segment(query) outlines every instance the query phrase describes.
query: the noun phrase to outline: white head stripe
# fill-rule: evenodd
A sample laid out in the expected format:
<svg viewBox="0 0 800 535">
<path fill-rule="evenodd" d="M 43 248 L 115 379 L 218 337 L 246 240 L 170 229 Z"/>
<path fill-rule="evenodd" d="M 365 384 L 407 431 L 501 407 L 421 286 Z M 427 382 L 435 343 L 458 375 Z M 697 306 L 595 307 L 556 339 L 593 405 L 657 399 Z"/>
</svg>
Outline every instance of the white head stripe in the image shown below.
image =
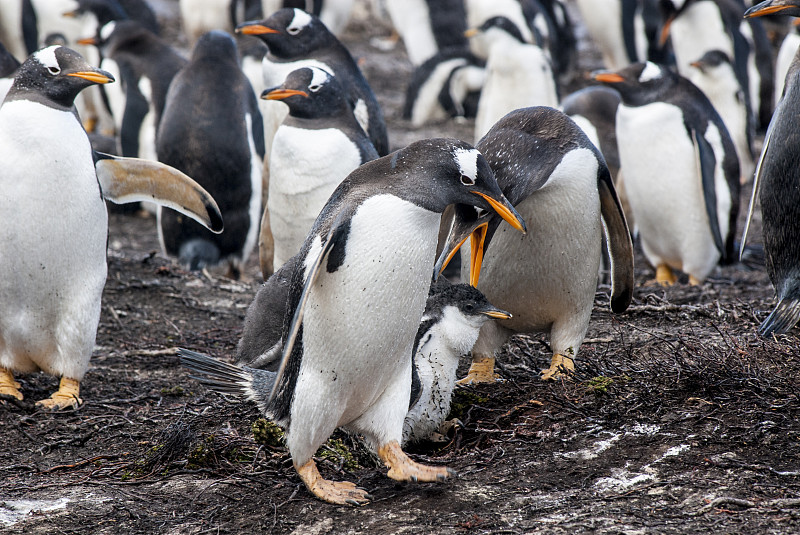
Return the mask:
<svg viewBox="0 0 800 535">
<path fill-rule="evenodd" d="M 662 76 L 662 71 L 660 67 L 653 63 L 648 61 L 645 66 L 639 77 L 639 82 L 642 83 L 658 78 Z"/>
<path fill-rule="evenodd" d="M 110 21 L 101 28 L 100 32 L 100 36 L 103 40 L 107 40 L 114 30 L 116 26 L 116 21 Z"/>
<path fill-rule="evenodd" d="M 34 53 L 33 57 L 43 65 L 48 68 L 53 68 L 60 69 L 57 59 L 55 55 L 55 50 L 61 47 L 59 45 L 54 45 L 42 49 Z"/>
<path fill-rule="evenodd" d="M 331 74 L 322 69 L 315 67 L 309 67 L 312 72 L 312 78 L 308 86 L 321 85 L 326 83 Z"/>
<path fill-rule="evenodd" d="M 301 29 L 305 27 L 311 23 L 312 19 L 311 15 L 301 9 L 295 8 L 294 10 L 295 14 L 289 27 L 294 28 Z"/>
<path fill-rule="evenodd" d="M 471 149 L 455 148 L 454 153 L 455 159 L 460 169 L 462 175 L 464 175 L 474 180 L 477 178 L 477 160 L 480 153 L 477 149 Z"/>
</svg>

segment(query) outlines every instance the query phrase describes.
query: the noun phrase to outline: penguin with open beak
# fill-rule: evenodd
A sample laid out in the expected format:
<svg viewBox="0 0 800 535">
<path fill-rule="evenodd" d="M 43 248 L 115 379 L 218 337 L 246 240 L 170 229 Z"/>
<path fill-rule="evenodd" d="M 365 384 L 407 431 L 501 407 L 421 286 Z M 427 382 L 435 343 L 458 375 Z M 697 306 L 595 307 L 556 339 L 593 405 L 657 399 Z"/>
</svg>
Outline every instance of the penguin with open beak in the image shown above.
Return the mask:
<svg viewBox="0 0 800 535">
<path fill-rule="evenodd" d="M 424 309 L 435 261 L 441 214 L 450 204 L 466 204 L 497 213 L 519 231 L 526 231 L 523 220 L 502 193 L 485 158 L 470 144 L 451 139 L 430 139 L 413 143 L 404 149 L 365 164 L 351 173 L 337 188 L 318 217 L 301 250 L 290 283 L 283 333 L 283 351 L 277 371 L 259 390 L 271 393 L 259 403 L 263 412 L 287 429 L 286 442 L 299 476 L 312 493 L 330 503 L 362 504 L 370 500 L 366 492 L 349 483 L 324 480 L 311 457 L 338 426 L 362 434 L 389 469 L 388 476 L 401 481 L 441 481 L 453 475 L 447 468 L 425 466 L 412 461 L 399 447 L 411 392 L 413 345 Z"/>
<path fill-rule="evenodd" d="M 91 66 L 76 52 L 63 46 L 51 46 L 35 52 L 20 66 L 0 111 L 0 196 L 0 269 L 4 274 L 0 281 L 0 395 L 23 399 L 19 383 L 14 380 L 13 372 L 44 371 L 62 378 L 57 392 L 36 404 L 53 409 L 77 406 L 81 401 L 78 388 L 90 361 L 100 315 L 101 295 L 107 274 L 106 255 L 108 220 L 104 198 L 118 203 L 148 200 L 169 205 L 221 232 L 223 220 L 212 198 L 189 177 L 162 164 L 137 159 L 119 158 L 94 153 L 73 105 L 78 92 L 90 86 L 115 81 L 109 73 Z"/>
<path fill-rule="evenodd" d="M 514 333 L 548 332 L 553 353 L 550 367 L 542 371 L 542 379 L 551 379 L 574 369 L 574 360 L 588 328 L 602 255 L 602 234 L 605 227 L 611 262 L 611 309 L 619 314 L 629 306 L 633 290 L 633 255 L 630 234 L 606 164 L 600 152 L 577 125 L 562 112 L 548 107 L 532 107 L 511 112 L 496 123 L 478 145 L 495 174 L 500 187 L 528 224 L 528 234 L 523 236 L 508 232 L 494 215 L 463 206 L 456 207 L 456 219 L 436 268 L 442 270 L 458 246 L 471 237 L 469 246 L 462 248 L 462 277 L 482 291 L 493 304 L 513 314 L 512 320 L 485 324 L 473 349 L 473 366 L 462 384 L 494 381 L 495 354 Z"/>
</svg>

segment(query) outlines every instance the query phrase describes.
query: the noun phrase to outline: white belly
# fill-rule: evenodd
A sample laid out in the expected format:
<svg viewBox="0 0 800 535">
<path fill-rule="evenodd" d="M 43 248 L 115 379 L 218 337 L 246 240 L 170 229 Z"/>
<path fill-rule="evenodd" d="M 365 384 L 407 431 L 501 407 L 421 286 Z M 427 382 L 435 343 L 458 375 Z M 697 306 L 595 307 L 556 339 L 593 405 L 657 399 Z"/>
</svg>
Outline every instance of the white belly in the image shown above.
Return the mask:
<svg viewBox="0 0 800 535">
<path fill-rule="evenodd" d="M 335 189 L 347 175 L 360 165 L 361 157 L 357 147 L 338 129 L 308 130 L 285 126 L 280 126 L 273 141 L 270 163 L 270 177 L 268 203 L 270 222 L 275 242 L 274 265 L 276 269 L 299 251 L 316 218 Z"/>
<path fill-rule="evenodd" d="M 105 249 L 108 229 L 106 209 L 101 197 L 91 157 L 89 141 L 72 113 L 53 110 L 25 101 L 12 101 L 0 107 L 0 142 L 3 172 L 0 176 L 0 241 L 0 270 L 4 274 L 0 281 L 0 365 L 23 370 L 44 369 L 51 373 L 63 374 L 79 379 L 85 371 L 93 345 L 99 318 L 100 298 L 106 275 Z"/>
<path fill-rule="evenodd" d="M 685 10 L 672 24 L 670 28 L 671 40 L 675 54 L 678 71 L 686 77 L 693 68 L 689 64 L 698 59 L 705 53 L 712 50 L 720 50 L 726 53 L 730 58 L 734 58 L 733 44 L 720 17 L 720 12 L 714 2 L 704 0 L 696 3 Z"/>
<path fill-rule="evenodd" d="M 710 230 L 694 146 L 684 126 L 682 113 L 677 107 L 662 103 L 655 103 L 637 108 L 619 107 L 617 117 L 617 135 L 621 167 L 625 172 L 625 187 L 646 257 L 654 266 L 665 264 L 694 275 L 702 281 L 719 259 Z M 727 210 L 720 219 L 723 236 L 727 233 Z"/>
</svg>

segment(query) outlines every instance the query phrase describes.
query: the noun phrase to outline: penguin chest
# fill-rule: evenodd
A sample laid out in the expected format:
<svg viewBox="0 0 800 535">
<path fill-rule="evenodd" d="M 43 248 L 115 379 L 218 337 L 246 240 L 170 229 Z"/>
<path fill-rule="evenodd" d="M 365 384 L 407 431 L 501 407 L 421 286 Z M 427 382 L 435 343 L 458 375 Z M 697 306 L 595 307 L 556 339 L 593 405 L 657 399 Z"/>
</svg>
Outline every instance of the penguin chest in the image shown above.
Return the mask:
<svg viewBox="0 0 800 535">
<path fill-rule="evenodd" d="M 411 348 L 424 308 L 434 261 L 440 215 L 390 195 L 378 195 L 365 200 L 352 216 L 341 265 L 332 272 L 324 268 L 310 293 L 303 324 L 303 355 L 297 389 L 311 388 L 315 392 L 326 392 L 325 398 L 337 398 L 344 408 L 339 426 L 354 420 L 381 395 L 388 385 L 398 381 L 407 381 L 410 390 L 410 368 Z M 311 249 L 318 249 L 320 241 L 318 237 Z"/>
<path fill-rule="evenodd" d="M 670 28 L 671 39 L 679 72 L 688 74 L 693 68 L 690 63 L 700 58 L 706 52 L 712 50 L 720 50 L 724 52 L 730 57 L 734 58 L 734 46 L 721 15 L 720 7 L 713 1 L 699 1 L 690 6 L 678 17 L 674 20 Z"/>
<path fill-rule="evenodd" d="M 292 127 L 283 125 L 278 129 L 273 144 L 270 162 L 270 178 L 268 203 L 272 232 L 275 239 L 276 255 L 282 263 L 296 253 L 302 245 L 316 218 L 339 183 L 361 164 L 361 156 L 357 146 L 340 130 L 334 128 L 315 130 Z"/>
<path fill-rule="evenodd" d="M 680 108 L 666 103 L 656 103 L 634 108 L 620 105 L 617 117 L 617 135 L 621 167 L 624 171 L 626 191 L 647 259 L 655 265 L 664 263 L 674 268 L 689 272 L 685 264 L 701 264 L 710 271 L 719 258 L 710 228 L 705 205 L 698 154 L 690 134 L 685 127 L 683 114 Z M 711 122 L 705 134 L 715 152 L 717 163 L 715 171 L 720 227 L 723 236 L 727 235 L 728 227 L 727 218 L 730 208 L 730 195 L 720 163 L 723 158 L 720 135 Z"/>
</svg>

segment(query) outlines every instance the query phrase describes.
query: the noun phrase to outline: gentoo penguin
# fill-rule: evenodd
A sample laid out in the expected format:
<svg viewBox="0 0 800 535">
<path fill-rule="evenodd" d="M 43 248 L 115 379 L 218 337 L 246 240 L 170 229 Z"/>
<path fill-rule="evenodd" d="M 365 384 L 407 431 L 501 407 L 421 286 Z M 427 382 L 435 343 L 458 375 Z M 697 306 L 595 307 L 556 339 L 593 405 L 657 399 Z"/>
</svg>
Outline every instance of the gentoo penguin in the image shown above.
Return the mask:
<svg viewBox="0 0 800 535">
<path fill-rule="evenodd" d="M 485 82 L 485 62 L 479 59 L 466 49 L 450 48 L 438 52 L 415 70 L 407 88 L 403 114 L 403 118 L 411 121 L 413 126 L 418 127 L 431 122 L 441 121 L 453 117 L 475 117 L 480 92 Z"/>
<path fill-rule="evenodd" d="M 729 56 L 721 50 L 712 50 L 707 52 L 690 64 L 695 69 L 686 75 L 708 98 L 723 120 L 734 143 L 739 160 L 741 177 L 740 182 L 745 183 L 751 180 L 754 168 L 754 160 L 752 144 L 753 132 L 753 118 L 745 99 L 745 95 L 737 81 L 735 72 Z"/>
<path fill-rule="evenodd" d="M 489 52 L 486 67 L 486 79 L 479 101 L 475 124 L 475 139 L 479 140 L 491 127 L 495 122 L 514 109 L 537 105 L 556 107 L 558 103 L 558 91 L 548 57 L 544 50 L 535 44 L 526 43 L 515 24 L 506 17 L 492 17 L 478 28 L 469 31 L 468 35 L 478 40 L 484 41 Z"/>
<path fill-rule="evenodd" d="M 20 64 L 18 60 L 3 46 L 2 42 L 0 42 L 0 102 L 1 104 L 12 83 L 14 75 Z"/>
<path fill-rule="evenodd" d="M 598 73 L 594 78 L 620 92 L 622 102 L 617 113 L 617 137 L 621 166 L 625 174 L 625 188 L 634 216 L 646 258 L 656 269 L 656 281 L 662 284 L 673 284 L 678 280 L 673 270 L 681 270 L 688 274 L 691 284 L 701 284 L 720 261 L 732 261 L 736 219 L 739 207 L 739 166 L 734 145 L 723 122 L 705 95 L 687 79 L 662 66 L 649 62 L 633 64 L 616 73 Z"/>
<path fill-rule="evenodd" d="M 492 305 L 479 290 L 467 284 L 450 285 L 443 276 L 432 286 L 416 337 L 414 355 L 414 377 L 418 382 L 412 381 L 411 405 L 404 419 L 402 444 L 432 439 L 435 433 L 439 433 L 450 411 L 452 394 L 456 383 L 456 373 L 460 358 L 471 350 L 477 339 L 481 328 L 492 319 L 509 319 L 512 315 Z"/>
<path fill-rule="evenodd" d="M 317 67 L 306 67 L 290 72 L 282 86 L 264 91 L 262 99 L 279 100 L 289 105 L 290 113 L 276 132 L 269 161 L 270 175 L 267 213 L 274 242 L 273 268 L 277 268 L 298 252 L 318 215 L 339 183 L 355 169 L 364 163 L 377 158 L 378 154 L 355 117 L 345 92 L 334 76 Z"/>
<path fill-rule="evenodd" d="M 443 50 L 450 48 L 464 50 L 469 46 L 464 34 L 467 29 L 465 5 L 463 0 L 386 0 L 385 6 L 394 27 L 404 43 L 408 58 L 412 65 L 419 66 Z"/>
<path fill-rule="evenodd" d="M 387 155 L 389 146 L 382 111 L 374 94 L 350 53 L 318 18 L 299 9 L 286 8 L 276 12 L 263 21 L 245 22 L 236 27 L 238 32 L 248 35 L 256 35 L 266 43 L 269 50 L 263 61 L 265 87 L 273 87 L 282 83 L 289 72 L 301 67 L 316 66 L 332 74 L 346 90 L 360 124 L 367 133 L 379 155 Z M 271 133 L 264 133 L 268 139 L 268 150 L 271 142 Z M 283 120 L 281 115 L 275 127 Z"/>
<path fill-rule="evenodd" d="M 517 0 L 464 0 L 467 18 L 467 30 L 481 27 L 488 20 L 497 17 L 506 17 L 516 29 L 516 33 L 521 36 L 521 41 L 527 43 L 534 43 L 542 47 L 541 35 L 535 35 L 530 27 L 521 3 Z M 488 59 L 489 51 L 487 41 L 479 39 L 470 39 L 469 44 L 470 49 L 478 58 Z"/>
<path fill-rule="evenodd" d="M 766 135 L 762 152 L 757 166 L 748 216 L 748 227 L 757 194 L 761 205 L 766 266 L 777 295 L 778 303 L 759 328 L 759 332 L 763 337 L 773 333 L 785 333 L 792 329 L 800 319 L 800 186 L 800 154 L 797 149 L 800 142 L 796 125 L 800 119 L 800 56 L 796 55 L 786 76 L 783 98 L 778 104 Z M 756 5 L 745 12 L 746 18 L 772 14 L 788 15 L 800 17 L 800 2 L 793 0 L 767 0 Z M 747 235 L 747 226 L 741 243 L 743 248 Z"/>
<path fill-rule="evenodd" d="M 92 84 L 112 82 L 110 74 L 90 66 L 79 54 L 65 47 L 53 46 L 35 52 L 20 66 L 12 86 L 0 109 L 0 157 L 4 171 L 0 180 L 0 267 L 4 274 L 0 286 L 0 394 L 23 399 L 11 372 L 32 372 L 40 369 L 62 378 L 58 392 L 37 403 L 48 408 L 63 408 L 80 404 L 79 385 L 85 373 L 93 349 L 100 312 L 101 295 L 106 276 L 107 215 L 103 197 L 119 203 L 167 195 L 165 201 L 220 231 L 222 225 L 219 213 L 209 195 L 181 173 L 155 162 L 99 156 L 97 162 L 72 104 L 79 92 Z"/>
<path fill-rule="evenodd" d="M 98 35 L 81 39 L 82 43 L 93 43 L 99 47 L 102 57 L 101 66 L 120 79 L 120 87 L 106 91 L 113 116 L 119 133 L 121 153 L 125 156 L 156 160 L 155 142 L 157 129 L 165 106 L 167 91 L 175 74 L 188 62 L 162 39 L 134 20 L 110 21 L 99 29 Z"/>
<path fill-rule="evenodd" d="M 83 35 L 95 35 L 100 28 L 109 22 L 131 19 L 137 21 L 143 26 L 156 35 L 160 34 L 160 28 L 155 14 L 145 0 L 77 0 L 77 8 L 73 11 L 62 14 L 67 17 L 80 17 L 89 14 L 84 20 Z"/>
<path fill-rule="evenodd" d="M 509 233 L 492 214 L 477 214 L 469 207 L 456 207 L 457 218 L 444 249 L 448 251 L 472 234 L 470 246 L 461 247 L 462 277 L 483 292 L 489 301 L 514 315 L 509 321 L 484 325 L 473 350 L 473 364 L 463 383 L 494 381 L 494 355 L 514 333 L 549 332 L 553 354 L 550 367 L 543 371 L 543 380 L 557 377 L 564 369 L 570 371 L 587 330 L 594 300 L 602 254 L 602 236 L 605 228 L 611 261 L 611 309 L 618 313 L 624 311 L 631 301 L 633 289 L 633 252 L 628 227 L 603 157 L 581 129 L 562 112 L 548 107 L 533 107 L 513 111 L 497 122 L 477 146 L 485 156 L 506 196 L 527 221 L 530 232 L 522 237 Z M 442 254 L 437 265 L 437 270 L 449 259 Z M 471 218 L 464 212 L 474 212 Z"/>
<path fill-rule="evenodd" d="M 332 195 L 303 244 L 291 282 L 283 332 L 284 347 L 278 372 L 258 388 L 258 392 L 274 392 L 260 398 L 260 410 L 287 429 L 286 442 L 295 467 L 309 491 L 327 502 L 358 504 L 368 502 L 368 494 L 351 483 L 327 481 L 319 473 L 311 457 L 337 426 L 362 434 L 388 468 L 390 478 L 406 481 L 438 481 L 452 475 L 447 468 L 422 466 L 408 458 L 399 447 L 412 384 L 412 347 L 424 309 L 434 264 L 441 214 L 448 205 L 459 203 L 497 212 L 522 232 L 525 224 L 499 190 L 485 158 L 469 144 L 451 139 L 430 139 L 413 143 L 404 149 L 364 164 L 348 176 Z"/>
<path fill-rule="evenodd" d="M 320 18 L 323 23 L 334 35 L 340 35 L 346 27 L 349 21 L 352 10 L 354 6 L 355 0 L 261 0 L 263 15 L 267 16 L 283 8 L 298 8 L 303 10 Z"/>
<path fill-rule="evenodd" d="M 229 275 L 237 277 L 256 242 L 261 213 L 261 170 L 264 153 L 263 130 L 256 97 L 247 79 L 239 67 L 236 43 L 229 34 L 216 30 L 203 35 L 195 45 L 190 61 L 175 77 L 169 89 L 157 139 L 158 160 L 189 174 L 213 195 L 221 209 L 226 226 L 225 233 L 216 235 L 173 212 L 160 210 L 158 214 L 159 237 L 164 251 L 192 269 L 200 269 L 226 261 Z"/>
</svg>

